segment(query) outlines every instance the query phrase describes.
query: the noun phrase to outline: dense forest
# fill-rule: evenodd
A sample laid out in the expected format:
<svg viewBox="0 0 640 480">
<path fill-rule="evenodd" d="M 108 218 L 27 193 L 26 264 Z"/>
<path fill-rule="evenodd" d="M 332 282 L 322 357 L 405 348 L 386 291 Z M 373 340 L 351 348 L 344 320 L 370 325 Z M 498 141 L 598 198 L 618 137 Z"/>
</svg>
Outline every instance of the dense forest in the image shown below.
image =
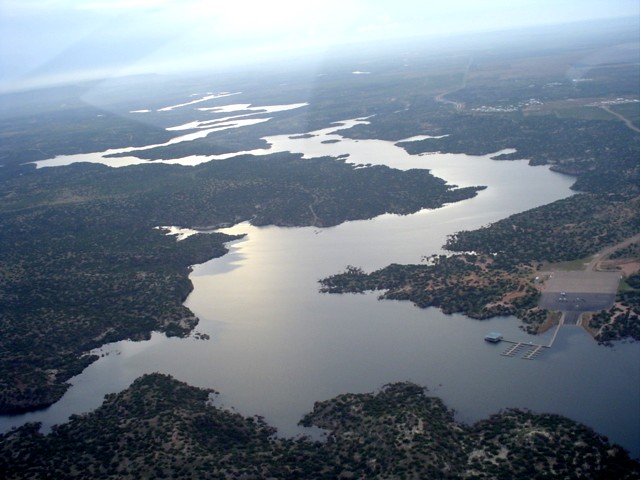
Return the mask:
<svg viewBox="0 0 640 480">
<path fill-rule="evenodd" d="M 236 238 L 218 233 L 198 234 L 179 242 L 156 228 L 165 225 L 213 229 L 247 220 L 256 225 L 326 227 L 388 213 L 406 214 L 473 197 L 482 186 L 457 189 L 423 170 L 399 171 L 385 167 L 353 166 L 344 158 L 305 159 L 293 154 L 246 156 L 189 167 L 153 164 L 119 168 L 84 164 L 42 169 L 24 163 L 60 155 L 161 144 L 176 136 L 166 129 L 193 120 L 194 110 L 160 112 L 162 107 L 183 102 L 186 92 L 215 89 L 246 92 L 232 101 L 263 105 L 307 102 L 307 107 L 277 114 L 267 123 L 212 133 L 194 141 L 132 152 L 145 159 L 217 154 L 265 147 L 265 135 L 302 135 L 344 119 L 368 117 L 366 123 L 340 133 L 352 139 L 382 139 L 397 142 L 417 134 L 440 137 L 399 144 L 414 156 L 434 152 L 489 154 L 508 148 L 516 151 L 495 156 L 496 161 L 525 159 L 575 177 L 575 196 L 507 218 L 474 232 L 457 232 L 446 244 L 452 255 L 428 257 L 421 265 L 392 265 L 369 274 L 354 266 L 321 282 L 327 293 L 384 289 L 383 298 L 403 299 L 476 318 L 510 314 L 518 316 L 534 331 L 548 315 L 537 306 L 536 271 L 548 262 L 579 260 L 640 233 L 640 148 L 637 62 L 580 67 L 580 59 L 601 47 L 598 34 L 587 42 L 524 48 L 520 46 L 434 55 L 427 47 L 357 56 L 321 66 L 322 73 L 258 72 L 228 78 L 215 75 L 188 81 L 148 79 L 107 88 L 99 82 L 1 96 L 0 124 L 0 413 L 14 413 L 46 407 L 61 397 L 69 379 L 93 361 L 90 350 L 111 341 L 147 338 L 152 330 L 185 337 L 199 321 L 182 304 L 191 290 L 190 266 L 226 253 L 225 243 Z M 556 416 L 509 410 L 470 427 L 456 422 L 448 408 L 413 384 L 396 384 L 370 395 L 346 395 L 318 404 L 303 421 L 329 430 L 326 443 L 281 439 L 261 419 L 243 417 L 207 404 L 212 392 L 195 389 L 158 374 L 137 380 L 129 390 L 109 397 L 101 408 L 58 427 L 47 437 L 31 424 L 0 437 L 0 476 L 7 478 L 121 478 L 427 478 L 639 478 L 638 468 L 622 450 L 586 428 Z M 627 337 L 638 338 L 639 284 L 634 274 L 625 278 L 612 310 L 593 314 L 589 326 L 604 343 Z M 372 75 L 351 75 L 353 64 L 366 64 Z M 637 260 L 637 244 L 615 253 Z M 226 113 L 198 113 L 198 119 L 220 120 Z M 130 111 L 140 107 L 154 109 L 143 119 Z M 581 68 L 574 79 L 567 74 Z"/>
<path fill-rule="evenodd" d="M 547 317 L 547 312 L 537 306 L 540 293 L 533 282 L 537 272 L 547 262 L 557 262 L 584 258 L 599 251 L 605 246 L 614 245 L 640 232 L 640 200 L 625 201 L 618 197 L 593 194 L 581 194 L 510 217 L 478 230 L 460 232 L 448 239 L 446 249 L 457 252 L 474 252 L 429 257 L 427 262 L 419 265 L 392 265 L 368 274 L 356 267 L 349 267 L 343 272 L 321 280 L 321 291 L 332 293 L 362 292 L 366 290 L 385 290 L 381 298 L 411 301 L 421 307 L 437 306 L 447 313 L 462 313 L 472 318 L 482 319 L 500 315 L 516 315 L 527 325 L 527 330 L 534 333 Z M 639 310 L 638 296 L 633 292 L 622 292 L 622 296 L 629 311 L 614 328 L 606 327 L 596 337 L 603 342 L 627 337 L 640 339 L 632 311 Z M 631 319 L 622 323 L 630 315 Z"/>
<path fill-rule="evenodd" d="M 92 349 L 117 340 L 147 338 L 154 329 L 172 335 L 187 335 L 198 321 L 182 304 L 192 288 L 188 277 L 191 265 L 225 254 L 224 243 L 235 238 L 221 234 L 199 234 L 178 243 L 155 227 L 167 225 L 210 228 L 250 220 L 254 225 L 331 226 L 349 220 L 369 218 L 387 212 L 405 214 L 474 196 L 477 188 L 455 189 L 423 170 L 403 172 L 385 167 L 358 169 L 342 161 L 330 159 L 301 160 L 299 155 L 282 154 L 273 156 L 237 158 L 190 167 L 162 165 L 137 166 L 115 169 L 99 165 L 78 164 L 54 169 L 25 168 L 23 174 L 6 179 L 0 185 L 0 297 L 3 303 L 0 371 L 0 413 L 11 413 L 40 408 L 55 402 L 67 388 L 65 382 L 96 358 L 86 354 Z"/>
<path fill-rule="evenodd" d="M 420 479 L 429 478 L 456 479 L 470 478 L 539 479 L 545 478 L 630 479 L 640 476 L 640 464 L 630 459 L 625 451 L 584 426 L 562 417 L 517 410 L 503 411 L 473 425 L 456 422 L 451 410 L 421 387 L 408 383 L 390 384 L 376 393 L 343 395 L 315 404 L 313 410 L 301 420 L 301 424 L 319 426 L 328 433 L 323 441 L 281 438 L 259 418 L 247 417 L 215 406 L 215 392 L 191 387 L 168 376 L 153 374 L 140 377 L 128 390 L 107 396 L 103 405 L 93 412 L 73 418 L 46 436 L 39 433 L 37 424 L 29 424 L 0 436 L 0 476 L 13 479 L 76 478 L 132 479 L 145 478 L 279 479 L 392 478 Z"/>
<path fill-rule="evenodd" d="M 345 132 L 350 138 L 368 138 L 374 136 L 396 140 L 404 139 L 411 126 L 421 125 L 421 131 L 438 137 L 398 144 L 414 155 L 435 152 L 489 154 L 506 149 L 516 150 L 509 153 L 496 154 L 495 161 L 526 159 L 533 165 L 549 165 L 553 170 L 574 176 L 576 180 L 572 188 L 580 194 L 504 219 L 478 230 L 458 232 L 446 241 L 445 249 L 460 254 L 430 259 L 426 265 L 392 265 L 368 274 L 351 265 L 343 272 L 321 280 L 321 291 L 334 293 L 385 290 L 381 298 L 410 300 L 420 307 L 436 306 L 448 313 L 459 312 L 474 318 L 485 318 L 512 313 L 524 321 L 528 330 L 534 333 L 549 313 L 537 307 L 539 292 L 533 281 L 539 269 L 549 263 L 583 259 L 640 233 L 640 134 L 635 129 L 613 117 L 606 109 L 620 111 L 637 120 L 639 71 L 628 64 L 619 64 L 616 68 L 594 67 L 588 70 L 588 81 L 577 82 L 566 78 L 567 65 L 547 51 L 535 54 L 469 56 L 466 73 L 449 78 L 450 88 L 437 97 L 413 95 L 402 110 L 373 117 L 368 125 L 359 125 Z M 634 320 L 640 304 L 634 292 L 621 292 L 612 311 L 593 316 L 591 330 L 600 341 L 607 342 L 627 337 L 640 339 Z M 637 259 L 637 251 L 626 254 Z"/>
</svg>

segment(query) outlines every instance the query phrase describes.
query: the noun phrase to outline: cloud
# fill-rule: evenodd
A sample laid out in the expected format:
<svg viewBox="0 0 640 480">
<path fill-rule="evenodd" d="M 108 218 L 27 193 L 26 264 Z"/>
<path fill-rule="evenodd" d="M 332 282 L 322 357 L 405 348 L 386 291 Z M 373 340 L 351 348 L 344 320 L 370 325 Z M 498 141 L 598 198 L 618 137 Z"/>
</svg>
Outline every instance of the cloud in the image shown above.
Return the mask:
<svg viewBox="0 0 640 480">
<path fill-rule="evenodd" d="M 24 0 L 0 0 L 0 82 L 10 77 L 17 81 L 26 76 L 46 72 L 60 74 L 64 68 L 95 70 L 120 63 L 120 68 L 156 69 L 158 65 L 185 64 L 188 60 L 217 65 L 226 61 L 241 62 L 279 52 L 310 49 L 360 41 L 424 35 L 432 36 L 520 27 L 537 23 L 553 23 L 638 14 L 638 0 L 485 0 L 451 0 L 437 3 L 418 0 L 327 0 L 321 2 L 306 2 L 297 0 Z"/>
<path fill-rule="evenodd" d="M 170 0 L 114 0 L 112 1 L 98 1 L 82 2 L 76 5 L 76 8 L 80 10 L 107 11 L 122 11 L 139 9 L 158 8 L 166 7 L 173 2 Z"/>
</svg>

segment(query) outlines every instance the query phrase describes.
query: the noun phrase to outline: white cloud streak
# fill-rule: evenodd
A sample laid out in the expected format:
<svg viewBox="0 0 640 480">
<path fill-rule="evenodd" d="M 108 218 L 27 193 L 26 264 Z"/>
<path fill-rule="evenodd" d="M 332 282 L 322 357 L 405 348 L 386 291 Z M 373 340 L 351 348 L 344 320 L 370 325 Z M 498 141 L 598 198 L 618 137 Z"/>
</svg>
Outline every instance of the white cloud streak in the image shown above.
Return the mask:
<svg viewBox="0 0 640 480">
<path fill-rule="evenodd" d="M 97 71 L 107 69 L 119 61 L 121 69 L 140 71 L 156 69 L 164 63 L 182 67 L 192 61 L 244 61 L 251 58 L 261 58 L 278 51 L 305 50 L 358 41 L 424 35 L 442 35 L 520 27 L 543 23 L 553 23 L 640 14 L 640 3 L 636 0 L 530 0 L 450 0 L 446 2 L 426 2 L 422 0 L 327 0 L 321 2 L 306 2 L 298 0 L 234 0 L 224 1 L 202 0 L 0 0 L 0 83 L 10 78 L 18 80 L 30 75 L 42 74 L 41 69 L 49 69 L 48 75 L 62 75 L 61 68 L 80 69 Z"/>
</svg>

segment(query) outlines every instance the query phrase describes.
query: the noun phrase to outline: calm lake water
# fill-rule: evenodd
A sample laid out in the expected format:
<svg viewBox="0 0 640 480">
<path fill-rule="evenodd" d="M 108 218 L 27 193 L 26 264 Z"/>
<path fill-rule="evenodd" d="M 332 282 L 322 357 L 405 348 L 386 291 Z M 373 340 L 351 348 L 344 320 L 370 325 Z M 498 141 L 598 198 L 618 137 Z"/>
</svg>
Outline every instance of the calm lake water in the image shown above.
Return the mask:
<svg viewBox="0 0 640 480">
<path fill-rule="evenodd" d="M 486 344 L 482 338 L 488 331 L 501 331 L 506 338 L 546 344 L 553 332 L 535 338 L 521 331 L 517 318 L 505 317 L 481 322 L 458 315 L 445 315 L 437 309 L 419 309 L 407 302 L 378 301 L 376 293 L 357 295 L 331 295 L 318 293 L 318 279 L 337 272 L 349 264 L 371 270 L 395 263 L 420 263 L 422 256 L 440 253 L 447 236 L 462 229 L 474 229 L 512 214 L 566 197 L 574 179 L 520 162 L 496 162 L 487 157 L 438 154 L 412 157 L 390 142 L 342 139 L 334 128 L 316 132 L 313 138 L 268 137 L 273 149 L 303 152 L 308 156 L 349 154 L 355 164 L 383 163 L 400 168 L 430 168 L 438 176 L 458 185 L 488 185 L 476 198 L 408 216 L 384 215 L 371 220 L 350 222 L 327 229 L 262 227 L 241 224 L 222 231 L 248 234 L 244 239 L 232 243 L 230 254 L 194 267 L 191 277 L 195 288 L 185 303 L 201 320 L 196 331 L 210 335 L 210 340 L 167 338 L 157 333 L 147 342 L 120 342 L 103 347 L 103 357 L 70 382 L 74 385 L 60 401 L 45 411 L 1 419 L 3 429 L 29 421 L 42 421 L 46 426 L 65 421 L 71 413 L 86 412 L 98 406 L 106 393 L 121 391 L 142 373 L 160 371 L 197 386 L 211 387 L 221 392 L 218 402 L 247 415 L 262 415 L 285 436 L 305 432 L 296 425 L 301 416 L 312 409 L 313 403 L 342 393 L 372 391 L 389 382 L 409 380 L 426 386 L 455 410 L 459 419 L 470 423 L 510 406 L 562 414 L 589 425 L 640 456 L 640 344 L 620 343 L 611 348 L 600 347 L 579 327 L 562 327 L 554 346 L 533 361 L 500 356 L 506 346 Z"/>
</svg>

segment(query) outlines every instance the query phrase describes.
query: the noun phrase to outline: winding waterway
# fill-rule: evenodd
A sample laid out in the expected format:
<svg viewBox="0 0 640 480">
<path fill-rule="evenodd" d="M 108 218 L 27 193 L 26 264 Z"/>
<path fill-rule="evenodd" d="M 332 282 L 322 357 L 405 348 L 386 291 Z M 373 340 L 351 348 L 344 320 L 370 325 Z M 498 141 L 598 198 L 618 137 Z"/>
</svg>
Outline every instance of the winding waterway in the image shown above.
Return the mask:
<svg viewBox="0 0 640 480">
<path fill-rule="evenodd" d="M 155 333 L 148 342 L 120 342 L 102 347 L 103 357 L 71 381 L 73 386 L 59 402 L 45 411 L 1 419 L 3 429 L 29 421 L 41 421 L 47 426 L 67 420 L 68 416 L 98 407 L 104 394 L 122 390 L 143 373 L 157 371 L 171 374 L 193 385 L 216 388 L 221 394 L 218 401 L 247 415 L 262 415 L 285 436 L 303 432 L 296 424 L 303 414 L 312 409 L 314 401 L 327 399 L 341 393 L 372 391 L 389 382 L 409 380 L 425 385 L 455 410 L 460 420 L 472 422 L 504 408 L 515 407 L 562 414 L 585 423 L 640 456 L 640 344 L 620 343 L 611 348 L 600 347 L 579 327 L 563 327 L 553 347 L 534 361 L 500 356 L 504 346 L 487 344 L 482 337 L 490 330 L 500 331 L 507 338 L 546 343 L 551 331 L 540 339 L 523 333 L 516 318 L 508 317 L 479 322 L 460 315 L 445 315 L 437 309 L 419 309 L 406 302 L 378 301 L 375 293 L 359 295 L 320 295 L 317 280 L 351 264 L 370 270 L 392 263 L 420 263 L 422 256 L 440 252 L 447 235 L 463 229 L 473 229 L 521 211 L 569 196 L 572 178 L 521 162 L 496 162 L 488 156 L 444 155 L 410 156 L 391 142 L 343 139 L 333 128 L 315 132 L 312 138 L 267 137 L 274 151 L 304 152 L 306 156 L 349 154 L 348 160 L 357 164 L 383 163 L 399 168 L 430 168 L 437 175 L 457 185 L 488 185 L 476 198 L 407 216 L 387 215 L 325 229 L 262 227 L 241 224 L 222 231 L 248 234 L 244 239 L 231 243 L 229 255 L 194 267 L 191 278 L 195 288 L 185 303 L 201 320 L 196 331 L 210 335 L 209 340 L 167 338 Z M 336 126 L 343 129 L 362 120 Z"/>
</svg>

